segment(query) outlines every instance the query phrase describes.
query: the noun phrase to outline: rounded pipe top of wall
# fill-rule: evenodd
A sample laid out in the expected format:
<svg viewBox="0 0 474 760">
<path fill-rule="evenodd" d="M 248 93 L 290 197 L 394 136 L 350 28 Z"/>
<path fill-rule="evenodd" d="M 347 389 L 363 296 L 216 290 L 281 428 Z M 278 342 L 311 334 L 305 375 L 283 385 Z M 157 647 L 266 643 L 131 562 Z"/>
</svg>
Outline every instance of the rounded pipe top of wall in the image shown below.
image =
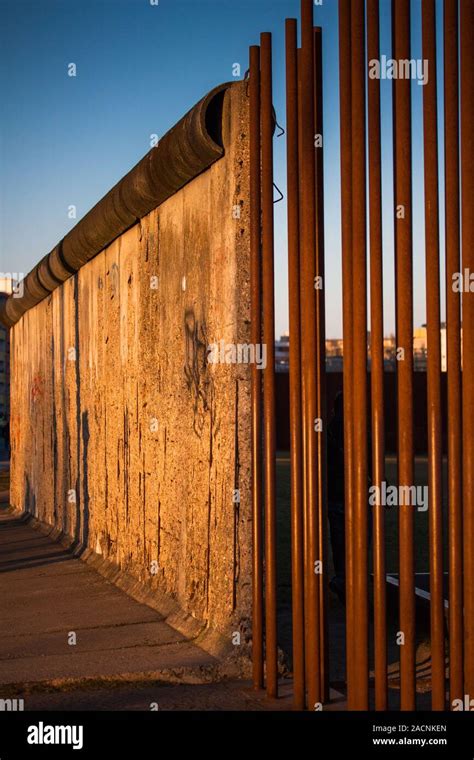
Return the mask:
<svg viewBox="0 0 474 760">
<path fill-rule="evenodd" d="M 226 90 L 237 83 L 225 83 L 213 89 L 188 112 L 175 126 L 171 128 L 131 171 L 127 174 L 90 210 L 49 254 L 44 257 L 24 279 L 16 293 L 8 298 L 0 309 L 0 320 L 7 327 L 13 326 L 25 312 L 45 298 L 55 289 L 128 229 L 224 155 L 222 132 L 223 101 Z"/>
</svg>

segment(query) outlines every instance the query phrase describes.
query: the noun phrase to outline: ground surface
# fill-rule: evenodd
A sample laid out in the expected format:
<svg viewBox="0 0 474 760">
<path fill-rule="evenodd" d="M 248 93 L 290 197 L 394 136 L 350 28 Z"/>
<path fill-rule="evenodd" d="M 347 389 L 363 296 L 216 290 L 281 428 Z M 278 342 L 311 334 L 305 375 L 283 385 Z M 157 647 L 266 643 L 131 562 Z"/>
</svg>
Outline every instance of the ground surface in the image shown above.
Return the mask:
<svg viewBox="0 0 474 760">
<path fill-rule="evenodd" d="M 148 606 L 138 603 L 64 548 L 15 515 L 3 504 L 0 508 L 0 592 L 2 599 L 2 615 L 0 621 L 0 699 L 23 698 L 27 710 L 291 710 L 291 681 L 282 681 L 280 700 L 267 700 L 263 692 L 254 692 L 249 682 L 225 680 L 217 683 L 201 683 L 213 677 L 216 660 L 164 622 L 160 615 Z"/>
<path fill-rule="evenodd" d="M 287 710 L 292 708 L 291 678 L 282 680 L 279 701 L 267 700 L 264 693 L 254 691 L 248 681 L 228 681 L 205 683 L 215 676 L 216 660 L 168 625 L 156 611 L 134 600 L 60 545 L 10 512 L 5 502 L 0 508 L 0 592 L 2 596 L 2 615 L 0 619 L 0 698 L 24 697 L 26 710 L 151 710 Z M 278 461 L 279 574 L 279 642 L 286 653 L 291 668 L 291 596 L 289 522 L 289 460 L 281 454 Z M 324 709 L 344 708 L 345 648 L 345 608 L 329 592 L 330 644 L 330 676 L 333 687 L 332 703 Z M 418 648 L 419 708 L 429 708 L 430 654 L 422 631 Z M 394 710 L 398 708 L 398 648 L 388 646 L 391 678 L 390 705 Z M 388 553 L 395 558 L 392 546 L 396 538 L 396 525 L 388 522 Z M 395 639 L 397 602 L 393 600 L 393 620 L 389 620 L 389 640 Z M 8 488 L 8 470 L 0 462 L 0 492 Z M 422 479 L 424 466 L 417 466 Z"/>
</svg>

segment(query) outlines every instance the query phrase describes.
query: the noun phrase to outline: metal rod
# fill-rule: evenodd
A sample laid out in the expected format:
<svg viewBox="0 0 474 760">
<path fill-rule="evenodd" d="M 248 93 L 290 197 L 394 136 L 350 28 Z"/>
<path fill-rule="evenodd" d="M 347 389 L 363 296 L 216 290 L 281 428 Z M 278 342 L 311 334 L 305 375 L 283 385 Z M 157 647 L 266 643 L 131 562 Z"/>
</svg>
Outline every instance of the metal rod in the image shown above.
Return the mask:
<svg viewBox="0 0 474 760">
<path fill-rule="evenodd" d="M 411 161 L 411 94 L 410 79 L 398 78 L 393 83 L 394 157 L 394 197 L 396 320 L 397 352 L 398 440 L 398 478 L 400 486 L 412 486 L 414 481 L 413 420 L 413 293 L 412 270 L 412 210 Z M 399 505 L 400 633 L 404 636 L 400 641 L 401 689 L 401 710 L 412 710 L 416 708 L 415 676 L 415 608 L 414 577 L 414 539 L 413 507 L 405 504 Z M 410 0 L 392 0 L 393 59 L 398 60 L 410 60 Z"/>
<path fill-rule="evenodd" d="M 302 372 L 301 367 L 302 357 L 300 356 L 301 423 L 302 455 L 302 487 L 303 509 L 303 557 L 304 605 L 306 610 L 308 602 L 308 585 L 306 579 L 307 557 L 307 542 L 306 538 L 307 534 L 306 515 L 307 515 L 306 500 L 307 492 L 305 487 L 307 458 L 306 449 L 306 441 L 304 433 L 305 400 L 303 392 L 302 381 Z M 301 246 L 303 219 L 301 211 L 302 187 L 302 130 L 302 106 L 301 83 L 301 48 L 297 48 L 297 55 L 298 85 L 298 177 L 299 199 L 299 229 L 300 257 L 299 261 L 300 267 L 300 280 L 299 284 L 300 294 L 300 321 L 301 319 L 301 302 L 303 286 L 301 271 Z M 305 654 L 305 687 L 306 683 L 307 663 Z M 300 329 L 300 352 L 302 349 L 302 338 Z M 304 632 L 306 648 L 306 620 Z"/>
<path fill-rule="evenodd" d="M 354 599 L 353 542 L 353 430 L 352 417 L 353 363 L 352 359 L 353 337 L 352 314 L 352 189 L 351 94 L 351 35 L 350 0 L 339 0 L 339 47 L 340 69 L 340 130 L 341 152 L 341 237 L 342 259 L 343 313 L 343 372 L 344 444 L 345 516 L 346 571 L 345 575 L 346 601 L 346 668 L 347 674 L 348 708 L 353 709 L 353 696 L 356 686 L 353 673 L 355 656 L 354 646 L 355 638 Z"/>
<path fill-rule="evenodd" d="M 262 466 L 261 455 L 262 429 L 261 372 L 255 363 L 251 365 L 252 449 L 252 513 L 253 561 L 253 593 L 252 638 L 253 684 L 256 689 L 263 688 L 264 680 L 263 635 L 263 568 L 262 505 Z M 253 45 L 250 49 L 250 79 L 249 86 L 250 108 L 250 235 L 251 257 L 251 341 L 254 346 L 260 344 L 262 339 L 261 310 L 261 177 L 260 154 L 260 48 Z"/>
<path fill-rule="evenodd" d="M 321 571 L 319 577 L 320 629 L 320 662 L 321 702 L 326 702 L 329 697 L 329 626 L 327 604 L 328 577 L 327 572 L 328 553 L 327 544 L 327 460 L 326 443 L 327 431 L 325 343 L 326 339 L 325 316 L 325 246 L 324 223 L 323 100 L 322 27 L 315 27 L 313 31 L 314 36 L 315 102 L 315 179 L 316 273 L 316 312 L 317 416 L 322 422 L 321 430 L 317 433 L 318 502 L 319 556 L 321 563 Z"/>
<path fill-rule="evenodd" d="M 297 48 L 297 62 L 298 84 L 298 186 L 300 193 L 301 191 L 302 162 L 301 157 L 302 126 L 301 111 L 301 48 Z M 300 238 L 301 236 L 301 217 L 299 220 L 299 224 Z"/>
<path fill-rule="evenodd" d="M 465 286 L 462 296 L 462 390 L 463 448 L 463 512 L 464 558 L 464 693 L 472 696 L 474 692 L 474 295 Z M 474 36 L 474 5 L 472 0 L 461 0 L 460 6 L 461 126 L 461 181 L 462 273 L 471 277 L 474 272 L 474 216 L 472 210 L 474 194 L 474 68 L 472 64 L 472 48 Z"/>
<path fill-rule="evenodd" d="M 427 383 L 428 469 L 430 573 L 430 593 L 432 710 L 445 710 L 444 600 L 443 583 L 442 491 L 441 406 L 440 283 L 439 246 L 438 148 L 437 108 L 436 41 L 436 15 L 435 0 L 422 0 L 422 37 L 423 59 L 427 61 L 429 75 L 423 89 L 424 173 L 425 205 L 426 291 L 427 337 Z"/>
<path fill-rule="evenodd" d="M 314 102 L 313 0 L 302 0 L 301 7 L 302 30 L 301 67 L 301 117 L 302 121 L 301 138 L 301 202 L 300 206 L 301 222 L 300 235 L 301 300 L 302 403 L 304 446 L 304 466 L 306 550 L 305 605 L 305 652 L 306 674 L 309 708 L 313 710 L 315 705 L 321 702 L 320 676 L 319 563 L 319 538 L 317 504 L 318 485 L 317 472 L 317 445 L 315 427 L 317 415 L 316 374 L 315 291 L 315 270 L 316 239 L 314 222 L 315 218 Z"/>
<path fill-rule="evenodd" d="M 450 701 L 464 698 L 463 681 L 463 615 L 462 486 L 462 418 L 461 395 L 461 328 L 460 295 L 453 288 L 453 276 L 460 272 L 460 212 L 459 189 L 459 141 L 458 0 L 444 0 L 444 92 L 445 114 L 445 212 L 446 277 L 447 413 L 448 461 L 449 556 L 449 655 Z"/>
<path fill-rule="evenodd" d="M 299 294 L 300 271 L 299 260 L 298 112 L 297 28 L 296 19 L 287 19 L 285 30 L 286 55 L 287 139 L 287 181 L 289 305 L 290 353 L 289 361 L 290 403 L 291 494 L 292 583 L 293 684 L 295 709 L 303 710 L 305 706 L 304 624 L 304 550 L 302 478 L 301 401 L 300 299 Z"/>
<path fill-rule="evenodd" d="M 275 462 L 276 438 L 275 411 L 275 358 L 274 351 L 275 335 L 274 302 L 274 231 L 273 208 L 273 145 L 272 64 L 272 38 L 270 33 L 261 33 L 261 128 L 262 150 L 262 268 L 263 290 L 263 334 L 266 347 L 267 364 L 263 372 L 264 395 L 263 416 L 264 450 L 265 536 L 265 627 L 266 659 L 266 688 L 269 697 L 278 697 L 277 621 L 277 574 L 276 551 L 276 507 L 275 484 L 276 479 Z"/>
<path fill-rule="evenodd" d="M 369 669 L 368 650 L 368 490 L 367 401 L 367 278 L 366 225 L 366 157 L 365 50 L 365 0 L 352 0 L 351 7 L 352 114 L 352 257 L 353 265 L 352 274 L 353 292 L 358 295 L 353 300 L 353 410 L 355 423 L 353 428 L 354 444 L 354 524 L 354 594 L 357 601 L 356 656 L 354 663 L 354 677 L 357 684 L 353 702 L 355 709 L 368 710 L 368 675 Z"/>
<path fill-rule="evenodd" d="M 383 274 L 381 168 L 380 80 L 368 77 L 368 137 L 369 159 L 369 206 L 371 334 L 370 344 L 371 362 L 372 433 L 372 482 L 380 495 L 385 475 L 384 408 Z M 386 593 L 385 530 L 384 508 L 379 495 L 373 508 L 373 558 L 374 580 L 374 648 L 375 670 L 375 709 L 387 710 L 387 638 Z M 369 60 L 380 60 L 379 27 L 379 0 L 367 0 L 367 51 Z"/>
</svg>

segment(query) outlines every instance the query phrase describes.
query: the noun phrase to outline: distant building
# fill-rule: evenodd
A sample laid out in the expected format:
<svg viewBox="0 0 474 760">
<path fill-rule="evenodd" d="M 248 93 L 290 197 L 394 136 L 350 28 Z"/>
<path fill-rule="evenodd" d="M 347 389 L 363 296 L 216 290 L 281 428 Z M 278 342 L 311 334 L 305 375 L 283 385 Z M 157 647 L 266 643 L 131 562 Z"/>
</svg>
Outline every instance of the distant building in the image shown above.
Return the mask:
<svg viewBox="0 0 474 760">
<path fill-rule="evenodd" d="M 447 369 L 447 334 L 446 323 L 441 323 L 441 371 L 446 373 Z M 461 344 L 462 342 L 462 327 L 461 329 Z"/>
<path fill-rule="evenodd" d="M 275 368 L 277 372 L 289 372 L 289 335 L 290 334 L 286 333 L 280 337 L 280 339 L 275 341 Z"/>
<path fill-rule="evenodd" d="M 414 330 L 414 367 L 416 371 L 427 371 L 428 346 L 427 331 L 427 326 L 425 324 Z M 447 336 L 446 323 L 442 322 L 440 326 L 440 340 L 441 362 L 441 372 L 447 372 Z M 461 345 L 462 343 L 462 329 L 461 331 Z"/>
<path fill-rule="evenodd" d="M 342 339 L 328 339 L 326 342 L 326 371 L 331 372 L 337 372 L 342 371 L 342 362 L 343 358 L 342 349 L 343 342 Z M 284 333 L 279 340 L 275 340 L 275 368 L 277 372 L 289 372 L 289 333 Z"/>
<path fill-rule="evenodd" d="M 326 339 L 326 372 L 343 372 L 343 339 Z"/>
<path fill-rule="evenodd" d="M 414 371 L 426 371 L 427 367 L 427 335 L 426 324 L 418 328 L 415 328 L 413 336 L 413 351 Z"/>
<path fill-rule="evenodd" d="M 414 329 L 413 334 L 413 361 L 414 371 L 427 372 L 428 352 L 428 344 L 426 323 L 420 327 Z M 397 364 L 397 349 L 395 336 L 393 334 L 384 338 L 384 365 L 385 371 L 395 371 Z M 447 352 L 446 325 L 444 322 L 440 324 L 441 371 L 446 373 L 447 367 Z"/>
<path fill-rule="evenodd" d="M 328 339 L 326 342 L 326 371 L 331 372 L 337 372 L 342 371 L 342 347 L 343 343 L 342 339 Z M 275 368 L 277 372 L 289 372 L 289 333 L 284 333 L 279 340 L 275 340 Z"/>
<path fill-rule="evenodd" d="M 4 420 L 9 420 L 10 412 L 10 349 L 9 330 L 0 323 L 0 417 Z M 14 283 L 8 278 L 0 278 L 0 306 L 7 299 L 12 292 Z M 6 455 L 3 437 L 0 434 L 0 456 Z"/>
<path fill-rule="evenodd" d="M 383 343 L 384 363 L 384 371 L 388 371 L 388 372 L 396 370 L 396 342 L 395 337 L 392 333 L 391 335 L 384 337 Z"/>
<path fill-rule="evenodd" d="M 426 324 L 414 329 L 413 336 L 413 353 L 414 371 L 427 372 L 427 361 L 428 353 Z M 338 338 L 326 339 L 326 372 L 343 372 L 343 338 Z M 275 343 L 275 359 L 276 371 L 285 372 L 289 371 L 289 334 L 284 334 Z M 397 348 L 395 335 L 391 334 L 383 339 L 384 367 L 385 372 L 397 371 Z M 445 372 L 447 368 L 447 354 L 446 323 L 440 324 L 441 371 Z M 370 372 L 371 361 L 370 348 L 370 331 L 367 335 L 368 368 Z"/>
</svg>

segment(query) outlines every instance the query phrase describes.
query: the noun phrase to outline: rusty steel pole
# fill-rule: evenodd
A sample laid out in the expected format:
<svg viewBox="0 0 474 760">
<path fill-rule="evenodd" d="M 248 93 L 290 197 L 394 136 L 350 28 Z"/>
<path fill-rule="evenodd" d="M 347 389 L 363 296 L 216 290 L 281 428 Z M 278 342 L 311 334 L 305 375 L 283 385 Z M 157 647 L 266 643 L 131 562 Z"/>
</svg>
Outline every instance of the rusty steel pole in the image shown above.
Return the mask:
<svg viewBox="0 0 474 760">
<path fill-rule="evenodd" d="M 301 48 L 297 48 L 297 63 L 298 85 L 298 185 L 299 191 L 301 194 L 301 184 L 302 168 L 301 153 L 302 131 L 301 106 Z M 299 224 L 300 238 L 301 236 L 301 219 L 299 219 Z"/>
<path fill-rule="evenodd" d="M 301 319 L 301 297 L 302 293 L 301 270 L 301 248 L 302 226 L 301 201 L 302 186 L 301 182 L 302 174 L 302 130 L 301 105 L 302 101 L 301 94 L 301 48 L 297 48 L 297 55 L 298 97 L 298 179 L 299 203 L 298 207 L 299 215 L 299 258 L 300 274 L 299 287 L 300 309 L 300 321 Z M 306 604 L 307 583 L 306 582 L 305 571 L 307 560 L 306 553 L 307 549 L 306 534 L 307 536 L 306 523 L 306 507 L 305 470 L 306 456 L 305 451 L 304 420 L 304 402 L 302 382 L 301 355 L 302 345 L 301 330 L 300 333 L 300 361 L 301 427 L 302 461 L 302 489 L 303 511 L 303 552 L 304 596 L 304 604 Z M 305 637 L 306 635 L 306 625 L 305 627 Z"/>
<path fill-rule="evenodd" d="M 321 572 L 319 576 L 320 626 L 320 665 L 321 699 L 324 703 L 329 697 L 329 627 L 327 603 L 328 576 L 327 571 L 328 556 L 327 535 L 327 450 L 326 446 L 327 430 L 326 387 L 326 333 L 325 310 L 325 246 L 324 223 L 324 173 L 323 122 L 323 76 L 322 31 L 321 27 L 315 27 L 313 31 L 314 38 L 315 96 L 315 179 L 316 273 L 316 327 L 317 365 L 317 416 L 322 422 L 322 427 L 317 436 L 318 498 L 319 555 L 321 562 Z"/>
<path fill-rule="evenodd" d="M 463 619 L 462 478 L 462 418 L 461 395 L 461 329 L 460 296 L 453 288 L 453 276 L 460 272 L 460 212 L 459 189 L 459 137 L 458 6 L 458 0 L 444 0 L 444 92 L 445 114 L 445 220 L 446 282 L 447 410 L 449 541 L 449 647 L 450 705 L 456 699 L 464 699 L 463 680 Z"/>
<path fill-rule="evenodd" d="M 302 452 L 302 488 L 303 510 L 303 552 L 304 596 L 304 603 L 306 606 L 307 600 L 307 584 L 306 579 L 307 555 L 307 543 L 306 538 L 307 534 L 306 517 L 306 490 L 305 486 L 306 478 L 306 442 L 304 432 L 304 407 L 305 401 L 303 393 L 302 378 L 302 357 L 300 353 L 300 378 L 301 406 L 301 430 Z M 299 263 L 300 267 L 300 279 L 299 284 L 300 296 L 300 321 L 301 319 L 301 301 L 302 293 L 301 264 L 301 252 L 302 226 L 303 220 L 301 211 L 302 193 L 302 113 L 301 80 L 301 48 L 297 48 L 298 97 L 298 178 L 299 200 L 299 233 L 300 255 Z M 300 333 L 300 352 L 302 351 L 302 338 Z M 305 684 L 306 682 L 306 668 L 307 664 L 305 661 Z M 306 645 L 306 623 L 305 625 L 305 647 Z"/>
<path fill-rule="evenodd" d="M 273 207 L 273 144 L 272 65 L 272 38 L 270 33 L 261 33 L 261 129 L 262 151 L 262 269 L 263 291 L 263 336 L 266 347 L 267 364 L 263 372 L 264 397 L 263 420 L 264 448 L 265 559 L 265 623 L 266 685 L 268 697 L 278 697 L 277 618 L 277 573 L 276 550 L 276 496 L 275 492 L 276 476 L 275 363 L 274 274 L 274 230 Z"/>
<path fill-rule="evenodd" d="M 474 692 L 474 294 L 465 283 L 462 295 L 462 400 L 463 422 L 463 514 L 464 548 L 464 693 L 472 696 Z M 472 0 L 460 0 L 461 94 L 461 185 L 462 271 L 465 280 L 474 275 L 474 218 L 473 209 L 474 187 L 474 69 L 472 61 L 472 49 L 474 37 L 474 5 Z"/>
<path fill-rule="evenodd" d="M 304 550 L 302 477 L 301 396 L 300 300 L 299 295 L 300 268 L 299 263 L 299 208 L 298 165 L 298 82 L 297 59 L 297 23 L 295 19 L 287 19 L 285 28 L 286 58 L 287 136 L 287 187 L 288 233 L 289 321 L 290 339 L 289 376 L 290 386 L 290 438 L 291 460 L 291 533 L 292 555 L 292 616 L 294 704 L 295 709 L 303 710 L 305 705 L 304 626 Z"/>
<path fill-rule="evenodd" d="M 353 697 L 356 687 L 353 673 L 356 654 L 354 650 L 355 634 L 353 550 L 352 540 L 353 534 L 353 407 L 352 399 L 353 383 L 353 374 L 352 273 L 352 153 L 351 130 L 352 114 L 351 78 L 351 21 L 350 0 L 339 0 L 339 50 L 340 72 L 340 130 L 341 152 L 341 223 L 342 269 L 343 323 L 343 376 L 344 442 L 345 515 L 346 571 L 346 660 L 348 703 L 349 710 L 353 708 Z"/>
<path fill-rule="evenodd" d="M 302 413 L 303 417 L 304 459 L 303 471 L 304 485 L 306 559 L 305 564 L 305 661 L 309 709 L 314 709 L 314 705 L 321 702 L 320 673 L 320 646 L 319 567 L 319 537 L 317 503 L 318 487 L 316 426 L 317 422 L 315 298 L 316 250 L 315 217 L 314 77 L 313 8 L 312 0 L 302 0 L 301 7 L 302 31 L 301 68 L 301 147 L 300 243 L 301 301 Z"/>
<path fill-rule="evenodd" d="M 263 574 L 262 501 L 262 424 L 261 373 L 255 362 L 251 365 L 252 477 L 253 596 L 252 629 L 253 686 L 257 689 L 263 688 L 264 678 L 263 635 Z M 251 342 L 255 346 L 262 342 L 261 308 L 261 197 L 260 102 L 260 48 L 253 45 L 250 49 L 250 75 L 249 86 L 250 108 L 250 187 L 251 307 Z"/>
<path fill-rule="evenodd" d="M 428 469 L 430 570 L 431 665 L 432 675 L 432 710 L 445 710 L 444 600 L 443 583 L 442 487 L 441 392 L 440 297 L 438 170 L 437 87 L 436 60 L 436 17 L 435 0 L 422 0 L 422 37 L 423 57 L 428 63 L 428 79 L 423 88 L 424 175 L 425 205 L 426 289 L 427 341 L 427 379 Z"/>
<path fill-rule="evenodd" d="M 368 77 L 368 139 L 369 161 L 369 228 L 370 250 L 371 355 L 372 437 L 372 482 L 380 494 L 385 475 L 384 407 L 383 272 L 382 213 L 381 136 L 380 100 L 380 80 Z M 374 583 L 374 648 L 375 670 L 375 708 L 382 711 L 387 709 L 387 640 L 386 595 L 385 532 L 384 507 L 379 496 L 373 508 L 373 561 Z M 367 46 L 368 60 L 380 60 L 379 27 L 379 0 L 367 0 Z"/>
<path fill-rule="evenodd" d="M 413 414 L 413 304 L 412 249 L 411 92 L 410 79 L 395 79 L 393 86 L 394 189 L 395 269 L 396 309 L 398 426 L 398 480 L 400 486 L 412 486 L 414 482 Z M 404 637 L 400 647 L 401 695 L 401 710 L 414 710 L 416 706 L 415 677 L 415 634 L 414 531 L 413 506 L 399 504 L 399 558 L 400 632 Z M 392 0 L 392 32 L 393 38 L 392 55 L 395 60 L 410 60 L 410 0 Z"/>
<path fill-rule="evenodd" d="M 353 314 L 353 412 L 354 462 L 353 501 L 354 519 L 353 523 L 354 579 L 354 595 L 357 606 L 357 617 L 354 670 L 355 688 L 352 702 L 355 709 L 368 710 L 369 646 L 368 633 L 368 491 L 367 388 L 367 278 L 366 225 L 366 145 L 365 62 L 365 0 L 352 0 L 351 7 L 352 118 L 352 252 Z"/>
</svg>

